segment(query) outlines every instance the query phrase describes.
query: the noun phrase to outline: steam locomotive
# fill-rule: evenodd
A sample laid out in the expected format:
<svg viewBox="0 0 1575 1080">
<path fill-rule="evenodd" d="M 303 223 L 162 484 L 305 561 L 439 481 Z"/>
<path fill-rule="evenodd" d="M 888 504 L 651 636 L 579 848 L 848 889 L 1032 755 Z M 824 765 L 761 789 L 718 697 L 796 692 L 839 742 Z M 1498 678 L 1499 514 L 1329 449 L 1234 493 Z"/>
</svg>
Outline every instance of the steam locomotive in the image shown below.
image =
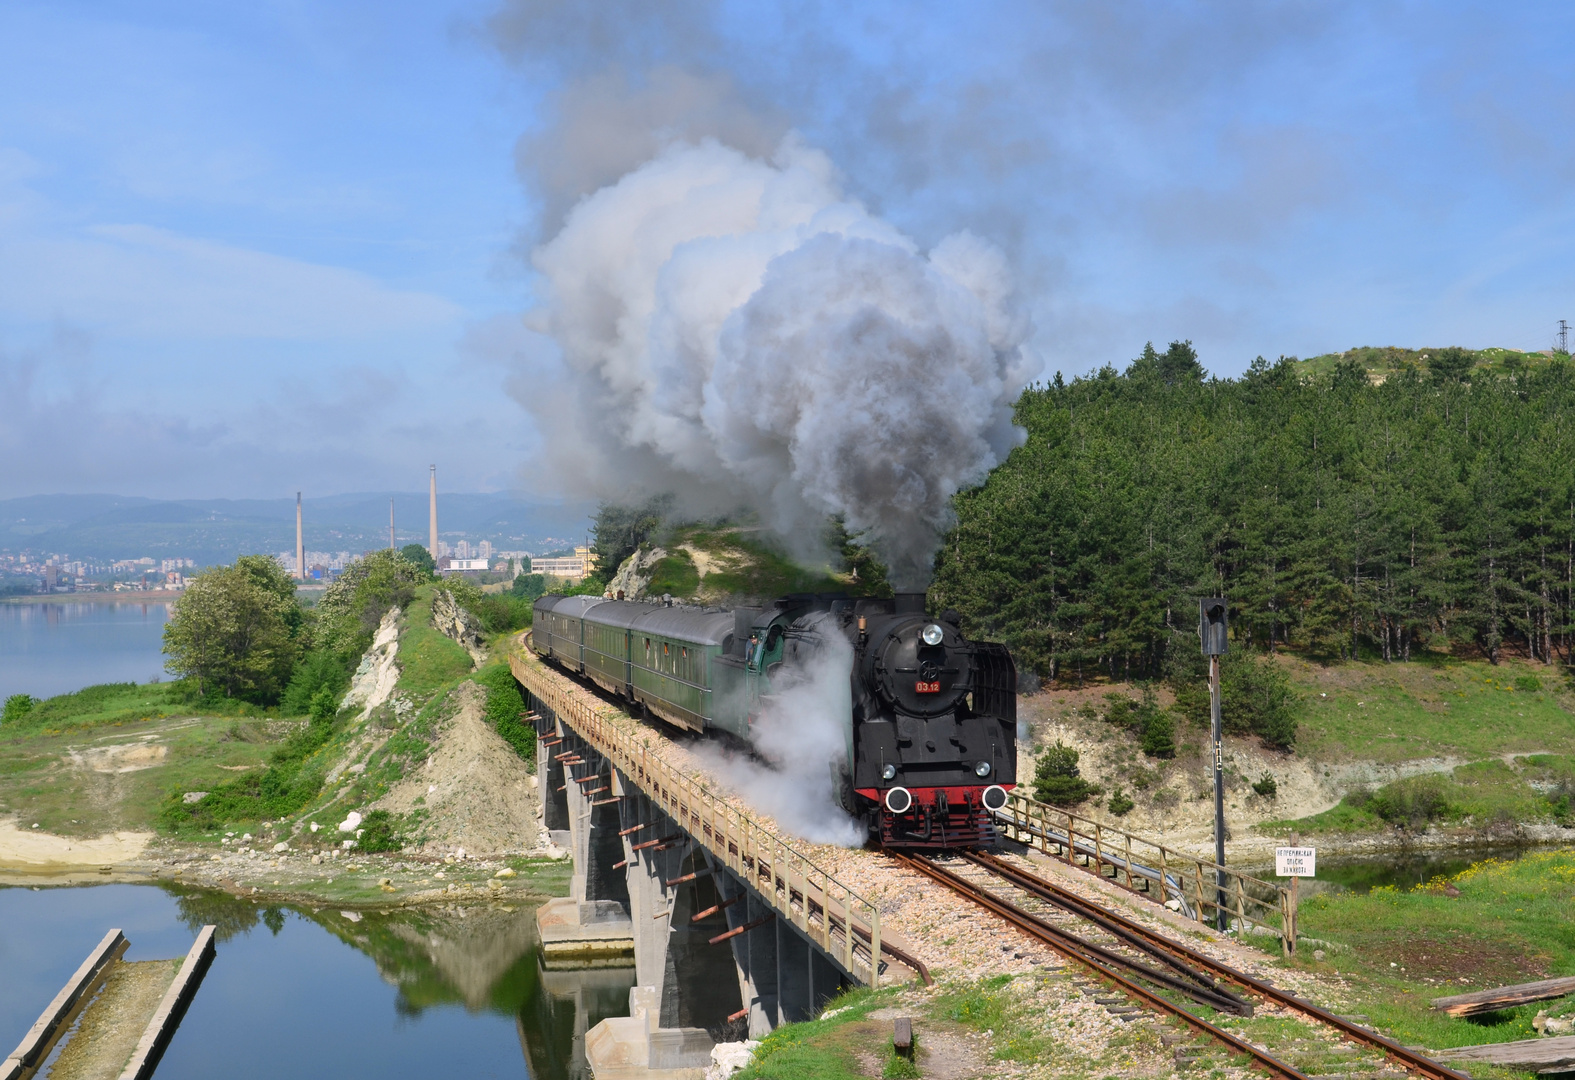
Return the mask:
<svg viewBox="0 0 1575 1080">
<path fill-rule="evenodd" d="M 832 764 L 834 790 L 844 810 L 867 821 L 872 836 L 885 846 L 923 848 L 987 846 L 996 839 L 990 812 L 1003 808 L 1016 779 L 1016 668 L 1004 645 L 966 640 L 952 611 L 934 619 L 925 614 L 923 593 L 902 593 L 891 599 L 852 598 L 838 594 L 792 594 L 763 607 L 724 611 L 671 604 L 548 594 L 535 602 L 530 648 L 546 660 L 683 729 L 721 732 L 750 743 L 752 726 L 777 698 L 811 678 L 845 679 L 849 693 L 837 696 L 846 757 Z"/>
</svg>

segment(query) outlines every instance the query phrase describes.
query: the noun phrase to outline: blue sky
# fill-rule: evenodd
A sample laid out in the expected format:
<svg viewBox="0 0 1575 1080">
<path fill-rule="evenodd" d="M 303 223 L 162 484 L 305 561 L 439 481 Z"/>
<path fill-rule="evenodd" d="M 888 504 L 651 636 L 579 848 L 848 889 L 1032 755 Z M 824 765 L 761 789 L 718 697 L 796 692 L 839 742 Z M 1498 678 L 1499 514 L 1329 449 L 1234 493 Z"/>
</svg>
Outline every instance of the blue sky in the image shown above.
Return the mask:
<svg viewBox="0 0 1575 1080">
<path fill-rule="evenodd" d="M 513 331 L 533 302 L 528 256 L 578 197 L 638 165 L 666 140 L 714 137 L 759 154 L 790 130 L 832 155 L 850 191 L 924 244 L 969 227 L 1011 252 L 1047 371 L 1078 373 L 1133 357 L 1147 340 L 1193 339 L 1210 371 L 1234 375 L 1257 355 L 1312 354 L 1364 344 L 1548 347 L 1558 318 L 1575 318 L 1575 142 L 1574 8 L 1564 5 L 1335 4 L 742 4 L 459 0 L 417 3 L 133 4 L 11 1 L 0 7 L 0 456 L 0 497 L 65 490 L 192 497 L 418 488 L 432 460 L 450 491 L 546 486 L 530 470 L 536 435 L 517 398 L 534 392 Z"/>
</svg>

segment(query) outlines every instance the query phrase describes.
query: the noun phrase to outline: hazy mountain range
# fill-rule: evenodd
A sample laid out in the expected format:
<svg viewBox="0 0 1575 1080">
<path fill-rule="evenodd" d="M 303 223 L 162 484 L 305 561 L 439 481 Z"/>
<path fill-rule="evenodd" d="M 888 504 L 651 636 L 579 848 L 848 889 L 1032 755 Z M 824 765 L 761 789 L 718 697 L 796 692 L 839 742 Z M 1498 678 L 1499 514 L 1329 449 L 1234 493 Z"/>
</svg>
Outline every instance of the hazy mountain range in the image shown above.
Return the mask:
<svg viewBox="0 0 1575 1080">
<path fill-rule="evenodd" d="M 239 554 L 293 550 L 295 542 L 295 504 L 292 498 L 239 500 L 215 499 L 165 500 L 109 495 L 36 495 L 0 501 L 0 550 L 63 553 L 75 559 L 108 560 L 143 557 L 194 559 L 199 566 L 231 561 Z M 439 530 L 443 540 L 489 540 L 499 549 L 540 551 L 584 542 L 594 505 L 493 494 L 439 494 Z M 390 498 L 394 501 L 397 543 L 426 542 L 428 535 L 428 501 L 425 493 L 353 493 L 303 500 L 304 542 L 310 550 L 355 552 L 387 545 Z"/>
</svg>

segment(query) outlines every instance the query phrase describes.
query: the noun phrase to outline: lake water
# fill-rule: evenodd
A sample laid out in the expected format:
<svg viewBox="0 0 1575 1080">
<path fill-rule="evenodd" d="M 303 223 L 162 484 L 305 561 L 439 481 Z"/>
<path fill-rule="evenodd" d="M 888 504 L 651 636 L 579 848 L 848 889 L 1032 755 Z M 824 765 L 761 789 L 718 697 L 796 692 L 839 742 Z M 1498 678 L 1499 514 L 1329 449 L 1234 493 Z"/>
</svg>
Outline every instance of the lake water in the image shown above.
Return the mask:
<svg viewBox="0 0 1575 1080">
<path fill-rule="evenodd" d="M 147 682 L 163 675 L 162 634 L 170 605 L 166 602 L 121 603 L 0 603 L 0 699 L 22 692 L 40 699 L 80 689 L 85 686 L 113 682 Z"/>
<path fill-rule="evenodd" d="M 530 907 L 355 912 L 259 905 L 223 894 L 173 886 L 106 885 L 55 889 L 0 888 L 0 1044 L 9 1052 L 107 929 L 120 928 L 131 942 L 127 960 L 183 957 L 203 924 L 218 925 L 216 958 L 158 1069 L 159 1080 L 298 1076 L 334 1078 L 531 1077 L 540 1080 L 587 1080 L 582 1033 L 607 1016 L 627 1015 L 633 968 L 547 972 L 540 959 L 533 912 Z"/>
</svg>

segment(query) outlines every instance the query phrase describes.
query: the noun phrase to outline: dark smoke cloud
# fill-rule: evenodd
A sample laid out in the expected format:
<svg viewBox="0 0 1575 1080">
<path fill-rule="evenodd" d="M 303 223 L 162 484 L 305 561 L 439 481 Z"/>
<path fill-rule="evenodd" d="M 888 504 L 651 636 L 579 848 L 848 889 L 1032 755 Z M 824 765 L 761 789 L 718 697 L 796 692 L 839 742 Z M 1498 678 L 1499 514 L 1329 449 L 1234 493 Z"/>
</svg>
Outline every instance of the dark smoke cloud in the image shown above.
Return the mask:
<svg viewBox="0 0 1575 1080">
<path fill-rule="evenodd" d="M 561 231 L 532 256 L 543 281 L 544 304 L 529 319 L 540 338 L 517 394 L 544 429 L 552 476 L 604 496 L 666 488 L 693 506 L 750 507 L 801 555 L 819 554 L 827 516 L 835 513 L 878 547 L 901 586 L 923 586 L 955 491 L 980 480 L 1018 440 L 1009 404 L 1037 367 L 1021 346 L 1030 326 L 1016 302 L 1012 272 L 999 249 L 966 231 L 946 238 L 928 251 L 845 195 L 826 155 L 788 138 L 767 161 L 708 139 L 695 146 L 676 145 L 575 205 Z"/>
</svg>

